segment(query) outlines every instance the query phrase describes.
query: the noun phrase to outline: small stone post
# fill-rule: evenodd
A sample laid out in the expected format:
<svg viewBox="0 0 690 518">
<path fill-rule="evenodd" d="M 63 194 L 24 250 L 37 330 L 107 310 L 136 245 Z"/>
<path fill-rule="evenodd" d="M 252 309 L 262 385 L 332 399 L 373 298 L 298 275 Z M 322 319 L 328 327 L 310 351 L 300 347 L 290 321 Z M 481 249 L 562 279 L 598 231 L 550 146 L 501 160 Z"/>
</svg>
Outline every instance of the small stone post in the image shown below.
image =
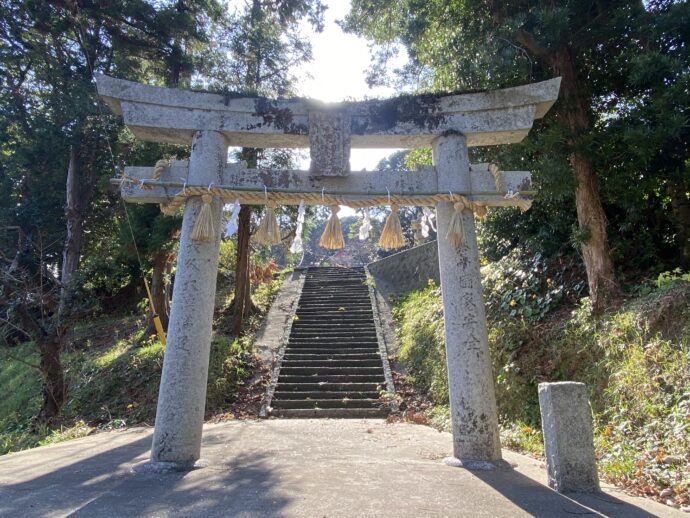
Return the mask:
<svg viewBox="0 0 690 518">
<path fill-rule="evenodd" d="M 192 197 L 187 202 L 184 212 L 164 362 L 160 386 L 151 457 L 150 469 L 156 471 L 191 469 L 200 456 L 202 428 L 204 417 L 214 302 L 215 297 L 221 228 L 222 201 L 213 199 L 212 210 L 216 236 L 210 242 L 194 242 L 191 237 L 193 227 L 202 205 L 200 197 Z M 224 165 L 227 160 L 227 144 L 223 135 L 213 131 L 199 131 L 194 135 L 189 165 L 188 183 L 194 185 L 221 184 Z"/>
<path fill-rule="evenodd" d="M 592 421 L 585 385 L 577 382 L 557 382 L 555 383 L 540 383 L 538 388 L 549 486 L 559 492 L 596 492 L 600 490 L 593 440 Z"/>
<path fill-rule="evenodd" d="M 491 469 L 502 463 L 494 384 L 489 348 L 473 212 L 467 208 L 462 214 L 466 236 L 465 242 L 457 249 L 445 237 L 454 211 L 453 202 L 442 202 L 437 204 L 438 254 L 445 323 L 445 343 L 447 359 L 452 428 L 455 460 L 448 463 L 474 469 Z M 465 136 L 460 135 L 438 137 L 433 144 L 433 159 L 438 177 L 439 190 L 471 191 L 468 155 Z"/>
</svg>

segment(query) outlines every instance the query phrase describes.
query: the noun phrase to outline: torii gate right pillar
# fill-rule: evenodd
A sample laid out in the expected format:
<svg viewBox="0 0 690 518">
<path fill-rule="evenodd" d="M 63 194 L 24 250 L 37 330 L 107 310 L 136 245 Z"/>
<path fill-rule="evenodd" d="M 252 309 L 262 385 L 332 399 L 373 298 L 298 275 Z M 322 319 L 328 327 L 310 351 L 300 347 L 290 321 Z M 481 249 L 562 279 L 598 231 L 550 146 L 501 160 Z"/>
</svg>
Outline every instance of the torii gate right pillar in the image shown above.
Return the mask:
<svg viewBox="0 0 690 518">
<path fill-rule="evenodd" d="M 479 260 L 473 211 L 465 209 L 462 214 L 465 231 L 465 239 L 461 246 L 456 248 L 445 237 L 454 211 L 453 202 L 442 202 L 437 204 L 438 255 L 444 312 L 445 336 L 454 455 L 451 463 L 473 469 L 492 469 L 501 458 L 501 453 L 493 375 L 489 350 L 485 311 L 481 284 Z M 438 176 L 439 191 L 445 188 L 456 190 L 471 191 L 469 163 L 465 136 L 456 135 L 438 137 L 433 144 L 433 160 Z"/>
</svg>

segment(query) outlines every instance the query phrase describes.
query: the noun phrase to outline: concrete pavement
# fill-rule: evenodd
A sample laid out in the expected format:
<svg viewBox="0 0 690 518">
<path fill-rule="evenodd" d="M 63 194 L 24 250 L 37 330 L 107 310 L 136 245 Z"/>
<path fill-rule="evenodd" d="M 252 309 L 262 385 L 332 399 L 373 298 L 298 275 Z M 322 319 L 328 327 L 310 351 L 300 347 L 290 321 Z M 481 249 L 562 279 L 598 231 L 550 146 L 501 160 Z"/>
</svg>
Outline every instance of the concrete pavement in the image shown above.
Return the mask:
<svg viewBox="0 0 690 518">
<path fill-rule="evenodd" d="M 201 454 L 208 467 L 185 473 L 157 474 L 132 472 L 132 467 L 148 459 L 152 428 L 139 428 L 97 434 L 89 437 L 0 457 L 0 515 L 13 517 L 56 516 L 112 517 L 117 516 L 284 516 L 288 517 L 433 516 L 511 517 L 522 516 L 607 516 L 620 517 L 687 516 L 682 513 L 648 500 L 631 497 L 604 484 L 604 494 L 562 496 L 545 487 L 546 471 L 536 460 L 504 450 L 504 458 L 517 466 L 511 471 L 473 472 L 444 465 L 441 460 L 452 452 L 452 436 L 424 426 L 408 424 L 387 424 L 382 420 L 319 420 L 284 420 L 236 421 L 205 426 Z"/>
</svg>

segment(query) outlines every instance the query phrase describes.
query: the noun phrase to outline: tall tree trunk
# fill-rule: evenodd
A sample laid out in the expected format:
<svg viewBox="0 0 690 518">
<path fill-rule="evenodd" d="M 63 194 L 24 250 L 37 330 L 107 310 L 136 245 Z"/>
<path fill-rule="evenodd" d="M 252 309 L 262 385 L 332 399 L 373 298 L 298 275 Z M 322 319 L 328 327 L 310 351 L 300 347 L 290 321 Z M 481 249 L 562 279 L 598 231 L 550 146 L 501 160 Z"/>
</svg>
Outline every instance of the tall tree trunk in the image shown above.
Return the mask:
<svg viewBox="0 0 690 518">
<path fill-rule="evenodd" d="M 66 203 L 65 207 L 66 223 L 66 236 L 63 251 L 62 266 L 60 279 L 61 287 L 59 312 L 64 313 L 69 295 L 69 285 L 74 272 L 78 269 L 83 235 L 79 179 L 80 175 L 79 162 L 79 149 L 77 145 L 73 145 L 70 150 L 70 156 L 66 184 Z"/>
<path fill-rule="evenodd" d="M 599 312 L 605 308 L 611 300 L 618 292 L 618 285 L 616 280 L 608 242 L 606 217 L 600 199 L 597 176 L 588 157 L 580 153 L 573 153 L 571 160 L 577 184 L 575 195 L 579 228 L 587 237 L 582 243 L 582 252 L 587 274 L 590 297 L 594 310 Z"/>
<path fill-rule="evenodd" d="M 157 313 L 160 318 L 163 328 L 167 329 L 168 323 L 170 299 L 169 292 L 169 285 L 167 281 L 166 274 L 168 270 L 169 260 L 169 253 L 165 251 L 157 251 L 153 258 L 153 269 L 151 283 L 151 292 L 154 306 Z M 149 329 L 153 327 L 153 312 L 150 315 Z"/>
<path fill-rule="evenodd" d="M 67 326 L 59 322 L 55 324 L 46 326 L 42 318 L 36 316 L 34 312 L 24 304 L 19 304 L 15 309 L 21 322 L 22 327 L 28 335 L 33 338 L 38 347 L 40 356 L 39 368 L 43 378 L 42 390 L 43 398 L 42 406 L 34 420 L 35 424 L 47 424 L 58 416 L 66 398 L 67 389 L 61 362 L 61 355 L 68 330 Z"/>
<path fill-rule="evenodd" d="M 671 207 L 674 221 L 675 221 L 678 234 L 679 248 L 681 256 L 681 265 L 686 268 L 690 268 L 690 199 L 687 186 L 680 184 L 673 183 L 668 187 L 668 191 L 671 202 Z"/>
<path fill-rule="evenodd" d="M 238 222 L 236 264 L 235 287 L 233 306 L 234 310 L 233 321 L 233 330 L 236 336 L 241 336 L 243 320 L 248 310 L 247 306 L 251 306 L 251 298 L 247 296 L 250 289 L 249 264 L 249 246 L 250 236 L 251 206 L 247 205 L 242 205 L 239 213 Z"/>
<path fill-rule="evenodd" d="M 575 196 L 579 228 L 586 237 L 581 245 L 588 281 L 590 300 L 595 311 L 601 312 L 618 292 L 618 287 L 611 258 L 607 234 L 607 221 L 601 202 L 597 175 L 589 156 L 579 148 L 582 136 L 592 131 L 587 100 L 579 85 L 574 61 L 570 50 L 563 50 L 555 55 L 551 65 L 562 77 L 561 89 L 562 97 L 561 112 L 571 135 L 568 143 L 574 148 L 570 160 L 577 184 Z"/>
<path fill-rule="evenodd" d="M 60 278 L 60 296 L 57 321 L 50 329 L 44 332 L 41 326 L 35 325 L 39 330 L 37 342 L 40 354 L 40 367 L 43 378 L 43 404 L 36 419 L 40 423 L 46 423 L 57 417 L 64 403 L 66 395 L 66 388 L 61 361 L 61 354 L 68 329 L 64 322 L 64 318 L 69 306 L 71 289 L 70 285 L 73 275 L 78 270 L 83 236 L 80 188 L 80 164 L 79 145 L 73 144 L 71 148 L 66 183 L 66 202 L 65 206 L 66 224 L 66 235 L 63 250 L 62 266 Z"/>
<path fill-rule="evenodd" d="M 63 368 L 61 362 L 61 356 L 67 331 L 66 327 L 58 325 L 39 341 L 40 363 L 40 369 L 43 376 L 43 399 L 42 406 L 36 419 L 37 423 L 49 423 L 58 416 L 66 398 L 67 388 L 65 382 Z"/>
</svg>

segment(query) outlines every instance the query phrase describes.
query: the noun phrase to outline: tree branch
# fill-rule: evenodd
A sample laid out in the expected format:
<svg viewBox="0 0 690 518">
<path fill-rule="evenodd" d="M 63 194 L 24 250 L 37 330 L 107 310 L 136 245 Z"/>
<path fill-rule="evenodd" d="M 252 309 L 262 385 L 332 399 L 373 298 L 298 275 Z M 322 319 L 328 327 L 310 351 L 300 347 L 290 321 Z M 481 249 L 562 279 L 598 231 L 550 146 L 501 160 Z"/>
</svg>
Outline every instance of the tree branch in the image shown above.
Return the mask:
<svg viewBox="0 0 690 518">
<path fill-rule="evenodd" d="M 536 57 L 543 60 L 547 60 L 551 57 L 549 51 L 537 43 L 532 34 L 528 31 L 521 27 L 516 31 L 515 35 L 516 41 Z"/>
</svg>

